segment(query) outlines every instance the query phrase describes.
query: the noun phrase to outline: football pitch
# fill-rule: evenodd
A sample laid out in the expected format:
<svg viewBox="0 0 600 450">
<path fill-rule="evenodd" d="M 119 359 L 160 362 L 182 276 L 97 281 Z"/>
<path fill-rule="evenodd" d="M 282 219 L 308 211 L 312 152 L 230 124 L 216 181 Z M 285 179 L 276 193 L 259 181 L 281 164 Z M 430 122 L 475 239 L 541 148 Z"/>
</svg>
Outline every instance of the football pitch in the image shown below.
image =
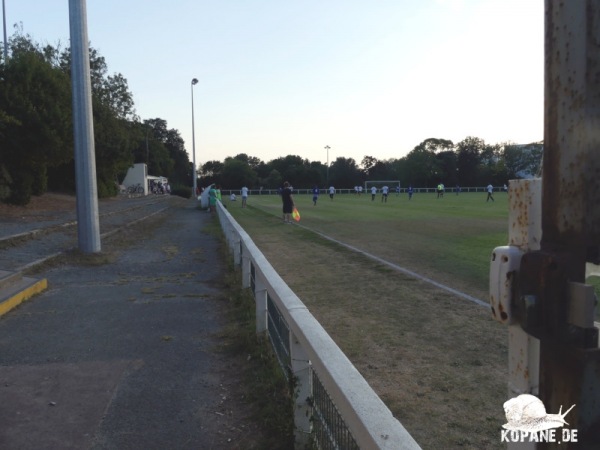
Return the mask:
<svg viewBox="0 0 600 450">
<path fill-rule="evenodd" d="M 508 198 L 506 193 L 494 193 L 495 202 L 486 202 L 486 193 L 447 194 L 439 200 L 435 194 L 414 194 L 410 201 L 405 193 L 398 195 L 394 193 L 389 195 L 386 203 L 382 202 L 381 193 L 372 202 L 371 195 L 337 194 L 332 201 L 328 195 L 322 193 L 314 207 L 311 194 L 297 194 L 293 197 L 301 215 L 299 224 L 442 283 L 487 302 L 489 263 L 492 250 L 497 246 L 508 244 Z M 277 195 L 250 196 L 249 205 L 274 218 L 281 218 L 281 200 Z M 226 202 L 234 213 L 246 211 L 236 211 L 239 202 Z M 275 220 L 271 225 L 279 224 Z"/>
<path fill-rule="evenodd" d="M 247 208 L 241 209 L 241 201 L 223 200 L 228 210 L 248 233 L 276 270 L 310 310 L 395 415 L 424 449 L 456 448 L 485 449 L 505 448 L 500 441 L 501 426 L 506 422 L 502 405 L 508 399 L 507 380 L 507 328 L 492 320 L 487 302 L 490 257 L 494 247 L 508 244 L 508 195 L 497 191 L 494 202 L 486 202 L 486 193 L 445 194 L 443 199 L 432 193 L 396 196 L 393 192 L 384 203 L 379 193 L 373 201 L 370 195 L 338 194 L 332 199 L 322 193 L 314 207 L 311 194 L 295 194 L 294 199 L 301 216 L 300 223 L 283 224 L 281 198 L 276 195 L 250 195 Z M 431 280 L 467 295 L 455 295 L 426 281 Z M 399 267 L 419 274 L 419 279 L 393 267 Z"/>
</svg>

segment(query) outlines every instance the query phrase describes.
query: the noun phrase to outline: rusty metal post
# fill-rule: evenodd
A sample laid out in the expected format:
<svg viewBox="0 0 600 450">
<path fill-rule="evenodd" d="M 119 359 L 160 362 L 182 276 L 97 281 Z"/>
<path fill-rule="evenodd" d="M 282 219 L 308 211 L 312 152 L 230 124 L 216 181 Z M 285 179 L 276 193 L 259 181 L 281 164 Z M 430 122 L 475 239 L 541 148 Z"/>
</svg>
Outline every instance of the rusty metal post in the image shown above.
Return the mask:
<svg viewBox="0 0 600 450">
<path fill-rule="evenodd" d="M 530 309 L 523 328 L 540 339 L 540 397 L 549 413 L 557 413 L 561 406 L 566 409 L 575 404 L 574 410 L 568 417 L 569 428 L 578 430 L 578 443 L 567 444 L 567 448 L 598 448 L 600 444 L 600 362 L 598 346 L 598 330 L 593 323 L 594 294 L 585 283 L 586 261 L 598 263 L 600 243 L 600 0 L 545 0 L 545 105 L 541 251 L 526 254 L 521 263 L 520 283 L 521 297 L 528 299 Z M 565 443 L 540 445 L 545 448 L 565 448 Z"/>
</svg>

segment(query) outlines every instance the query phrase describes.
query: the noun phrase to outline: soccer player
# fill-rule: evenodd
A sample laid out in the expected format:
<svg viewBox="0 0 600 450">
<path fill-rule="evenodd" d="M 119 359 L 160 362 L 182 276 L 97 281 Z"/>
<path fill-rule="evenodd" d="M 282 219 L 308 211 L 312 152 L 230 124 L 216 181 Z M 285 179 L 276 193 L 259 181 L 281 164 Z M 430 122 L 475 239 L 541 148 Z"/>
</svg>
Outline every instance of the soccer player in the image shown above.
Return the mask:
<svg viewBox="0 0 600 450">
<path fill-rule="evenodd" d="M 244 185 L 241 189 L 242 204 L 242 208 L 245 208 L 247 204 L 248 190 L 249 189 L 245 186 Z"/>
<path fill-rule="evenodd" d="M 382 196 L 381 201 L 387 203 L 388 194 L 389 190 L 389 187 L 386 185 L 382 187 Z"/>
<path fill-rule="evenodd" d="M 319 194 L 319 189 L 317 185 L 315 185 L 312 190 L 313 196 L 312 201 L 313 199 L 313 206 L 316 206 Z"/>
<path fill-rule="evenodd" d="M 486 189 L 487 189 L 487 197 L 486 202 L 487 202 L 491 199 L 494 203 L 493 192 L 493 186 L 490 184 L 489 184 Z"/>
</svg>

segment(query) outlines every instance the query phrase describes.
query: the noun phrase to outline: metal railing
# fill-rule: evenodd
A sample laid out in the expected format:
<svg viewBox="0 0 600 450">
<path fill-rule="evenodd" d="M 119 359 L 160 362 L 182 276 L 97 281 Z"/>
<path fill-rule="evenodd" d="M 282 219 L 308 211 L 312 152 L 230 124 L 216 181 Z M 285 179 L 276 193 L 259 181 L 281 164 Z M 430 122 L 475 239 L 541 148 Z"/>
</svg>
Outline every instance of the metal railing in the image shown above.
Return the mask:
<svg viewBox="0 0 600 450">
<path fill-rule="evenodd" d="M 219 220 L 235 264 L 242 269 L 242 287 L 252 289 L 255 300 L 257 333 L 267 333 L 283 371 L 294 379 L 295 390 L 294 413 L 296 448 L 303 448 L 309 444 L 318 449 L 352 450 L 357 449 L 371 450 L 382 449 L 406 450 L 421 449 L 417 443 L 390 411 L 302 302 L 281 278 L 245 232 L 219 202 L 217 208 Z"/>
</svg>

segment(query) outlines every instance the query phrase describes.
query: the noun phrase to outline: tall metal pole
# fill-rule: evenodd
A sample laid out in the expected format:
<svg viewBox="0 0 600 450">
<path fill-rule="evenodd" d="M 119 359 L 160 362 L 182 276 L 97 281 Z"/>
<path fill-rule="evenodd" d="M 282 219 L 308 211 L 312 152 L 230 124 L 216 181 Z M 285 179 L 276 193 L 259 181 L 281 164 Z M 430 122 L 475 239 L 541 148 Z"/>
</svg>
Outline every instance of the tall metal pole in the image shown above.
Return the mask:
<svg viewBox="0 0 600 450">
<path fill-rule="evenodd" d="M 5 65 L 8 60 L 8 47 L 7 38 L 6 21 L 5 0 L 2 0 L 3 20 L 3 29 L 4 49 L 4 61 Z"/>
<path fill-rule="evenodd" d="M 69 0 L 70 38 L 71 39 L 73 108 L 74 140 L 74 150 L 76 189 L 76 196 L 79 249 L 85 253 L 100 252 L 101 248 L 100 238 L 96 175 L 94 136 L 92 109 L 91 84 L 88 41 L 86 4 L 85 0 Z"/>
<path fill-rule="evenodd" d="M 146 165 L 149 166 L 149 128 L 147 124 L 146 126 L 146 136 L 145 140 L 146 152 Z"/>
<path fill-rule="evenodd" d="M 193 78 L 191 82 L 191 89 L 192 111 L 192 143 L 193 151 L 192 149 L 193 155 L 193 192 L 194 198 L 197 198 L 197 181 L 196 162 L 195 139 L 194 113 L 194 103 L 193 88 L 198 82 L 197 78 Z"/>
<path fill-rule="evenodd" d="M 525 254 L 521 264 L 523 298 L 527 299 L 526 326 L 532 334 L 540 339 L 540 397 L 550 414 L 577 405 L 566 420 L 571 428 L 578 430 L 578 443 L 567 444 L 567 448 L 600 448 L 600 351 L 598 347 L 598 329 L 594 323 L 595 296 L 593 287 L 585 284 L 587 263 L 600 263 L 600 136 L 598 132 L 600 125 L 600 41 L 597 34 L 600 27 L 600 0 L 583 0 L 577 1 L 545 0 L 545 96 L 544 151 L 542 186 L 542 230 L 541 251 Z M 549 443 L 545 448 L 564 448 Z"/>
<path fill-rule="evenodd" d="M 329 151 L 330 147 L 328 145 L 324 147 L 327 151 L 327 170 L 326 175 L 327 183 L 327 187 L 329 187 Z"/>
</svg>

